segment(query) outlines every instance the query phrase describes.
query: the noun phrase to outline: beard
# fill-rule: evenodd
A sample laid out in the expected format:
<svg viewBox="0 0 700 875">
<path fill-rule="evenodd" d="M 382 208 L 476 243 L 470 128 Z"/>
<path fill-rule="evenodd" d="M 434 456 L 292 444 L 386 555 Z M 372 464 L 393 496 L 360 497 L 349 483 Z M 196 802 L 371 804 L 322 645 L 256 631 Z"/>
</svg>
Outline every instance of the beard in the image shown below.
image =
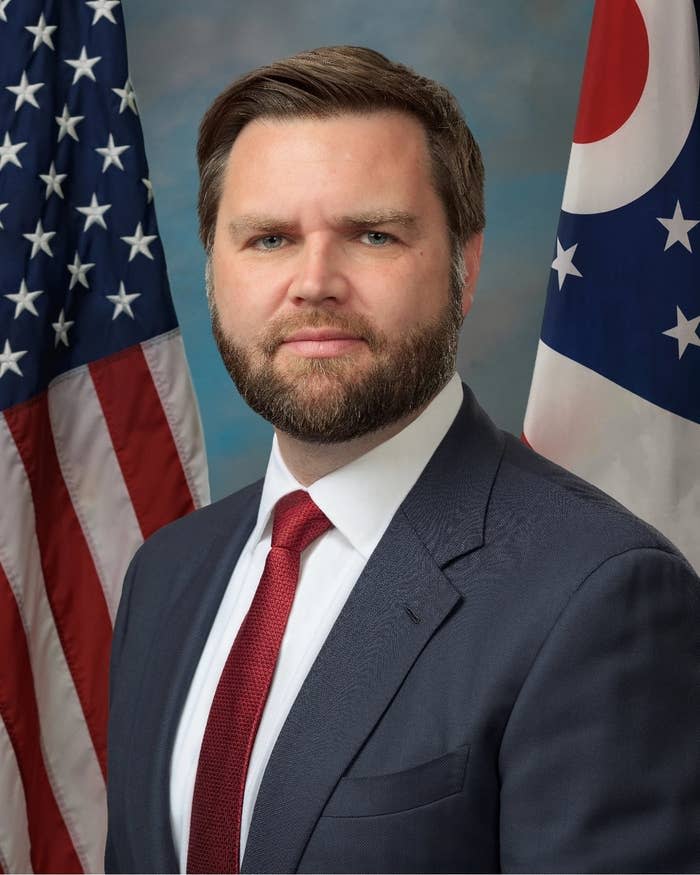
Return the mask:
<svg viewBox="0 0 700 875">
<path fill-rule="evenodd" d="M 279 430 L 299 440 L 314 443 L 338 443 L 354 439 L 388 426 L 421 409 L 441 390 L 454 373 L 459 332 L 462 321 L 460 298 L 451 293 L 449 303 L 434 321 L 415 328 L 395 341 L 390 339 L 359 314 L 341 314 L 318 308 L 274 320 L 252 345 L 245 346 L 235 342 L 224 332 L 212 294 L 210 300 L 213 334 L 223 362 L 239 392 L 250 407 Z M 274 359 L 286 336 L 301 329 L 323 327 L 341 330 L 362 339 L 372 357 L 371 363 L 359 362 L 354 354 L 325 358 L 288 357 L 284 370 Z"/>
</svg>

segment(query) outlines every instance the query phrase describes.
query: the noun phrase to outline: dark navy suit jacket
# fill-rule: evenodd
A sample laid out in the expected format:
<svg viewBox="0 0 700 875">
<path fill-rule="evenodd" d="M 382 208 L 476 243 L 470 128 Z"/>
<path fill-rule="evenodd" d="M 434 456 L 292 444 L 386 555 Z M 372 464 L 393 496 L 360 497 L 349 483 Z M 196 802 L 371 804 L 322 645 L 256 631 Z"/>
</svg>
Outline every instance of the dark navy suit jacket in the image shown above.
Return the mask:
<svg viewBox="0 0 700 875">
<path fill-rule="evenodd" d="M 542 458 L 493 426 L 465 387 L 465 400 L 456 420 L 392 522 L 349 597 L 303 685 L 274 748 L 256 802 L 242 868 L 247 872 L 700 871 L 700 586 L 696 575 L 669 543 L 606 496 Z M 106 865 L 113 872 L 178 871 L 169 822 L 169 771 L 174 737 L 188 688 L 225 587 L 257 516 L 260 482 L 161 530 L 137 553 L 127 575 L 114 635 L 109 736 L 109 829 Z"/>
</svg>

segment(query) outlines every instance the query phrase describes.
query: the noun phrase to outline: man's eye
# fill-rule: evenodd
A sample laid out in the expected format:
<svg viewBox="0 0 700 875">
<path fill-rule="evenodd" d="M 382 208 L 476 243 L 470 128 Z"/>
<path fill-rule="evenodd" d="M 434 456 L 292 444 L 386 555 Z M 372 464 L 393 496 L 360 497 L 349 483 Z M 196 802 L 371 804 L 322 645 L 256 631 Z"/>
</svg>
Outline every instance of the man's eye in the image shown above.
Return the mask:
<svg viewBox="0 0 700 875">
<path fill-rule="evenodd" d="M 390 235 L 386 233 L 378 231 L 367 231 L 362 236 L 370 245 L 379 247 L 387 245 L 389 243 L 393 242 L 394 238 Z"/>
<path fill-rule="evenodd" d="M 253 243 L 254 248 L 265 250 L 272 250 L 280 248 L 284 242 L 284 238 L 280 235 L 266 235 L 255 240 Z"/>
</svg>

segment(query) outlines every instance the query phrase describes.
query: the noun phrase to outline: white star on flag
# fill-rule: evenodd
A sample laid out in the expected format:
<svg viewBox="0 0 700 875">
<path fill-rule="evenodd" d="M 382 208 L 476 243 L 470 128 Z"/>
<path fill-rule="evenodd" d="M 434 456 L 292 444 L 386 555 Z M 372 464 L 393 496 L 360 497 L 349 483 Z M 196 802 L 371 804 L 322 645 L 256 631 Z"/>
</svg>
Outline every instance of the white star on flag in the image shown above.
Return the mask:
<svg viewBox="0 0 700 875">
<path fill-rule="evenodd" d="M 94 10 L 94 14 L 92 24 L 93 26 L 103 17 L 112 23 L 117 24 L 116 20 L 112 11 L 117 6 L 120 4 L 120 0 L 86 0 L 86 5 L 90 7 Z"/>
<path fill-rule="evenodd" d="M 142 178 L 141 180 L 147 190 L 147 203 L 150 204 L 153 200 L 153 188 L 151 180 L 147 178 Z"/>
<path fill-rule="evenodd" d="M 119 293 L 115 295 L 106 295 L 108 300 L 116 306 L 111 320 L 116 319 L 122 312 L 126 313 L 130 318 L 134 319 L 134 315 L 131 308 L 131 303 L 140 296 L 140 293 L 133 293 L 127 294 L 125 290 L 124 283 L 120 281 Z"/>
<path fill-rule="evenodd" d="M 6 294 L 5 297 L 16 304 L 15 308 L 14 319 L 17 319 L 20 314 L 25 310 L 35 316 L 39 315 L 34 304 L 34 300 L 44 293 L 43 290 L 29 292 L 27 288 L 26 281 L 22 279 L 19 291 L 16 293 Z"/>
<path fill-rule="evenodd" d="M 692 252 L 689 236 L 689 231 L 699 224 L 700 220 L 693 220 L 685 219 L 679 201 L 677 200 L 672 218 L 661 218 L 657 217 L 657 221 L 665 227 L 668 232 L 667 239 L 664 248 L 664 252 L 676 243 L 680 243 L 690 252 Z"/>
<path fill-rule="evenodd" d="M 5 133 L 3 144 L 0 147 L 0 170 L 2 170 L 7 163 L 11 163 L 21 168 L 22 165 L 17 156 L 19 151 L 24 148 L 27 144 L 26 142 L 12 144 L 9 133 Z"/>
<path fill-rule="evenodd" d="M 59 321 L 51 324 L 56 333 L 55 338 L 55 346 L 57 347 L 60 340 L 67 348 L 69 345 L 67 334 L 68 330 L 74 325 L 74 321 L 66 321 L 64 311 L 65 310 L 61 309 L 58 320 Z"/>
<path fill-rule="evenodd" d="M 81 263 L 78 252 L 76 250 L 73 264 L 68 264 L 67 268 L 71 275 L 69 290 L 72 290 L 78 282 L 87 289 L 89 286 L 86 275 L 88 271 L 94 267 L 95 263 Z"/>
<path fill-rule="evenodd" d="M 64 106 L 62 116 L 56 116 L 55 119 L 59 126 L 58 143 L 67 134 L 77 142 L 80 140 L 74 127 L 85 118 L 83 116 L 70 116 L 66 103 Z"/>
<path fill-rule="evenodd" d="M 684 353 L 688 345 L 700 346 L 700 338 L 697 334 L 697 328 L 700 323 L 700 315 L 690 320 L 686 319 L 680 307 L 676 306 L 677 316 L 677 325 L 663 332 L 664 335 L 672 337 L 676 339 L 678 343 L 678 358 L 680 359 Z"/>
<path fill-rule="evenodd" d="M 33 53 L 42 43 L 48 46 L 53 50 L 55 49 L 52 39 L 52 34 L 57 30 L 57 26 L 53 25 L 47 25 L 43 11 L 36 26 L 25 26 L 25 29 L 34 35 L 34 41 L 32 49 Z"/>
<path fill-rule="evenodd" d="M 113 136 L 110 132 L 108 142 L 106 147 L 96 148 L 95 151 L 104 156 L 104 160 L 102 170 L 103 173 L 113 164 L 123 171 L 125 170 L 119 156 L 131 147 L 129 145 L 117 146 L 114 142 Z"/>
<path fill-rule="evenodd" d="M 67 174 L 58 174 L 56 171 L 54 162 L 52 162 L 48 174 L 39 174 L 39 178 L 46 183 L 46 188 L 45 199 L 47 199 L 54 193 L 58 194 L 63 200 L 64 196 L 61 187 L 61 183 L 67 178 Z"/>
<path fill-rule="evenodd" d="M 0 0 L 0 21 L 7 22 L 6 12 L 5 11 L 11 0 Z"/>
<path fill-rule="evenodd" d="M 3 352 L 0 355 L 0 379 L 4 376 L 7 371 L 12 371 L 20 376 L 24 376 L 17 362 L 27 353 L 27 350 L 13 352 L 10 346 L 9 340 L 5 340 Z"/>
<path fill-rule="evenodd" d="M 138 115 L 138 112 L 136 104 L 136 96 L 130 81 L 128 77 L 123 88 L 112 88 L 112 91 L 121 98 L 119 113 L 123 113 L 127 106 L 131 109 L 134 114 Z"/>
<path fill-rule="evenodd" d="M 13 86 L 6 86 L 6 89 L 16 95 L 14 110 L 17 111 L 25 102 L 39 109 L 39 104 L 35 96 L 36 91 L 43 87 L 44 83 L 41 82 L 33 84 L 29 84 L 26 72 L 23 71 L 19 85 Z"/>
<path fill-rule="evenodd" d="M 154 257 L 150 251 L 149 246 L 153 241 L 157 239 L 157 235 L 143 235 L 142 224 L 138 223 L 133 236 L 122 236 L 121 239 L 131 247 L 129 257 L 129 262 L 138 254 L 142 254 L 152 260 Z"/>
<path fill-rule="evenodd" d="M 97 224 L 106 230 L 107 225 L 103 215 L 111 208 L 112 204 L 106 204 L 100 205 L 97 200 L 96 196 L 93 192 L 90 205 L 82 207 L 76 207 L 77 211 L 86 216 L 84 231 L 88 230 L 92 224 Z"/>
<path fill-rule="evenodd" d="M 582 275 L 572 262 L 578 245 L 577 243 L 566 249 L 563 248 L 557 237 L 557 255 L 551 264 L 551 268 L 557 271 L 559 291 L 561 289 L 567 275 L 582 277 Z"/>
<path fill-rule="evenodd" d="M 34 258 L 40 250 L 53 257 L 53 254 L 49 245 L 49 241 L 55 236 L 56 231 L 44 231 L 41 220 L 38 220 L 34 233 L 27 233 L 23 234 L 24 238 L 32 242 L 32 249 L 30 259 Z"/>
<path fill-rule="evenodd" d="M 83 45 L 79 58 L 70 60 L 66 59 L 65 62 L 74 68 L 75 72 L 73 77 L 72 84 L 74 84 L 85 75 L 93 81 L 97 82 L 93 69 L 94 65 L 101 60 L 101 56 L 96 56 L 92 58 L 87 58 L 86 47 Z"/>
<path fill-rule="evenodd" d="M 2 213 L 9 205 L 9 203 L 4 203 L 0 204 L 0 213 Z M 1 220 L 0 222 L 0 229 L 4 229 L 4 226 Z"/>
</svg>

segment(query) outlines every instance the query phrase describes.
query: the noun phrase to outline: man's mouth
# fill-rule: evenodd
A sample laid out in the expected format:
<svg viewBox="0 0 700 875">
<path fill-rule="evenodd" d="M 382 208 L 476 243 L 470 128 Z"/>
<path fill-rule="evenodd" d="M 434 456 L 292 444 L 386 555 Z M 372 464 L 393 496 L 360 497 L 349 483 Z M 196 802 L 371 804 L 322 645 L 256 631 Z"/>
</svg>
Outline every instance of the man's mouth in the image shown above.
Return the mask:
<svg viewBox="0 0 700 875">
<path fill-rule="evenodd" d="M 349 352 L 365 342 L 362 337 L 342 329 L 327 327 L 314 328 L 308 327 L 293 332 L 286 337 L 280 345 L 280 349 L 285 349 L 299 356 L 313 358 L 333 357 Z"/>
</svg>

